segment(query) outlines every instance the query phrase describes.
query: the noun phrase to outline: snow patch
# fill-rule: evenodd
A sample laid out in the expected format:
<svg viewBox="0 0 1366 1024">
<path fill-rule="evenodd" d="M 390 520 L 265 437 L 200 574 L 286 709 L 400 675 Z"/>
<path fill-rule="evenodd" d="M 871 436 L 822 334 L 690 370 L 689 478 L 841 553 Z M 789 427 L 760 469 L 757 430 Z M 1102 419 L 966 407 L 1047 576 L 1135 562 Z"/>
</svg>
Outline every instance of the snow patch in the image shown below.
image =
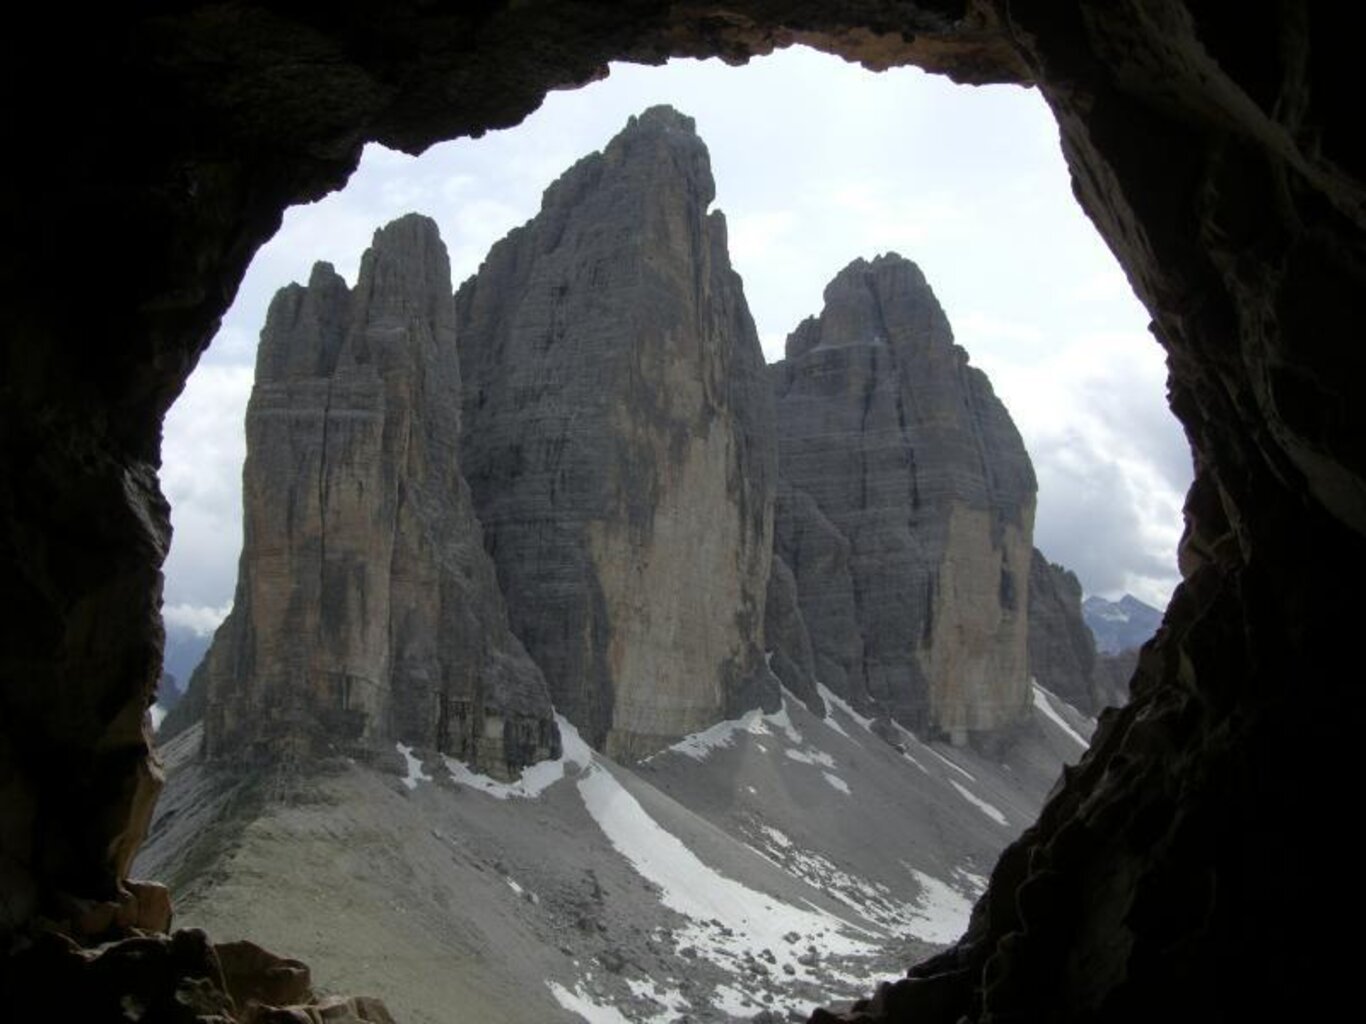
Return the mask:
<svg viewBox="0 0 1366 1024">
<path fill-rule="evenodd" d="M 165 709 L 158 704 L 153 704 L 149 710 L 153 733 L 158 730 L 167 713 Z"/>
<path fill-rule="evenodd" d="M 760 821 L 744 829 L 754 851 L 792 876 L 857 911 L 863 918 L 884 928 L 890 933 L 929 939 L 920 934 L 921 926 L 916 906 L 897 899 L 886 885 L 870 881 L 852 874 L 825 857 L 802 847 L 778 829 Z"/>
<path fill-rule="evenodd" d="M 829 690 L 825 685 L 818 682 L 816 685 L 818 693 L 827 705 L 827 713 L 824 722 L 837 732 L 849 738 L 849 733 L 836 721 L 830 711 L 831 707 L 837 708 L 863 729 L 871 733 L 873 719 L 861 715 L 846 701 Z"/>
<path fill-rule="evenodd" d="M 812 765 L 821 765 L 827 768 L 833 768 L 837 766 L 833 757 L 827 753 L 812 748 L 802 749 L 795 749 L 789 748 L 784 751 L 786 757 L 797 762 Z"/>
<path fill-rule="evenodd" d="M 794 849 L 794 842 L 780 830 L 774 827 L 761 823 L 758 827 L 760 832 L 765 836 L 772 845 L 782 849 Z"/>
<path fill-rule="evenodd" d="M 911 912 L 916 923 L 913 934 L 926 941 L 947 945 L 959 939 L 966 930 L 971 916 L 972 902 L 948 884 L 903 862 L 903 864 L 915 879 L 920 889 Z"/>
<path fill-rule="evenodd" d="M 988 880 L 986 876 L 974 873 L 962 867 L 954 868 L 953 875 L 957 883 L 956 887 L 974 900 L 982 895 L 987 888 Z"/>
<path fill-rule="evenodd" d="M 727 985 L 717 985 L 709 1001 L 715 1010 L 735 1018 L 750 1019 L 764 1007 L 755 1004 L 751 994 L 733 986 Z"/>
<path fill-rule="evenodd" d="M 1038 709 L 1084 749 L 1089 748 L 1090 743 L 1068 724 L 1059 712 L 1054 707 L 1050 701 L 1059 699 L 1037 683 L 1033 682 L 1032 690 L 1034 706 Z"/>
<path fill-rule="evenodd" d="M 413 748 L 401 743 L 396 743 L 397 751 L 405 758 L 407 773 L 402 782 L 410 791 L 416 789 L 419 782 L 426 781 L 433 781 L 432 777 L 424 772 L 422 762 L 413 752 Z"/>
<path fill-rule="evenodd" d="M 539 905 L 540 899 L 536 893 L 528 890 L 510 876 L 503 875 L 504 880 L 512 891 L 525 900 L 534 905 Z"/>
<path fill-rule="evenodd" d="M 781 692 L 781 705 L 779 711 L 769 715 L 764 716 L 766 722 L 780 730 L 793 744 L 800 744 L 804 742 L 804 738 L 791 721 L 788 711 L 788 698 L 792 696 L 783 688 Z"/>
<path fill-rule="evenodd" d="M 691 1009 L 691 1005 L 678 989 L 665 988 L 653 980 L 627 978 L 626 983 L 633 995 L 639 999 L 644 999 L 662 1006 L 662 1012 L 646 1019 L 647 1024 L 666 1024 L 677 1019 Z"/>
<path fill-rule="evenodd" d="M 743 732 L 754 736 L 769 735 L 770 732 L 761 709 L 753 709 L 739 718 L 721 721 L 705 730 L 685 737 L 666 749 L 700 761 L 705 760 L 713 750 L 732 746 L 737 734 Z"/>
<path fill-rule="evenodd" d="M 856 927 L 825 911 L 801 909 L 730 879 L 702 861 L 682 841 L 659 825 L 604 765 L 598 764 L 577 781 L 586 808 L 613 846 L 641 876 L 659 888 L 661 903 L 691 920 L 681 932 L 679 946 L 693 946 L 699 954 L 733 975 L 744 976 L 747 953 L 766 948 L 774 952 L 776 972 L 792 965 L 794 981 L 807 976 L 807 967 L 796 962 L 800 949 L 809 944 L 819 949 L 823 976 L 831 977 L 829 958 L 866 957 L 874 954 L 874 947 L 850 934 Z M 786 942 L 785 935 L 795 932 L 802 938 L 800 946 Z"/>
<path fill-rule="evenodd" d="M 590 994 L 585 991 L 582 985 L 578 984 L 572 992 L 562 985 L 552 980 L 547 980 L 545 983 L 558 1003 L 565 1009 L 580 1016 L 588 1024 L 635 1024 L 614 1006 L 594 1001 Z"/>
<path fill-rule="evenodd" d="M 851 790 L 847 782 L 840 777 L 828 771 L 823 771 L 822 775 L 829 785 L 846 795 L 851 795 Z"/>
<path fill-rule="evenodd" d="M 923 745 L 929 752 L 952 770 L 957 772 L 966 778 L 971 782 L 977 782 L 976 777 L 939 751 L 928 745 Z"/>
<path fill-rule="evenodd" d="M 560 733 L 562 749 L 561 758 L 542 761 L 527 767 L 516 781 L 504 782 L 474 771 L 462 762 L 448 756 L 443 758 L 447 770 L 454 781 L 500 800 L 512 798 L 535 798 L 565 776 L 567 764 L 574 764 L 584 769 L 593 763 L 593 752 L 572 723 L 557 713 L 555 717 Z"/>
<path fill-rule="evenodd" d="M 1003 813 L 993 805 L 978 797 L 954 779 L 946 780 L 957 790 L 962 797 L 980 810 L 988 817 L 1000 825 L 1008 827 L 1008 821 Z"/>
</svg>

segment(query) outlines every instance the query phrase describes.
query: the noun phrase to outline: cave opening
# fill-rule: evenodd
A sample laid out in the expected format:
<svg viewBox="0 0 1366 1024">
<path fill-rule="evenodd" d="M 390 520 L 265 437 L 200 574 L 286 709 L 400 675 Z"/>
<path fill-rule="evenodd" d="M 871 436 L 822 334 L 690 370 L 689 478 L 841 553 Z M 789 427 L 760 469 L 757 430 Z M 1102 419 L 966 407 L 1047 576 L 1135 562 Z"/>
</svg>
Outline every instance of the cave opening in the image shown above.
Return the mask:
<svg viewBox="0 0 1366 1024">
<path fill-rule="evenodd" d="M 260 250 L 217 337 L 166 419 L 162 476 L 177 534 L 166 567 L 167 668 L 185 681 L 193 653 L 227 612 L 238 554 L 224 539 L 240 535 L 241 421 L 251 382 L 256 339 L 271 292 L 290 281 L 306 281 L 313 261 L 329 261 L 353 284 L 359 255 L 378 226 L 412 210 L 436 217 L 453 260 L 453 287 L 475 272 L 492 242 L 533 215 L 548 182 L 619 129 L 626 118 L 659 101 L 697 118 L 719 186 L 715 206 L 728 216 L 733 257 L 751 300 L 767 359 L 780 359 L 785 334 L 818 308 L 823 284 L 848 261 L 895 250 L 919 263 L 948 310 L 958 342 L 988 374 L 1024 434 L 1040 476 L 1040 524 L 1053 542 L 1037 540 L 1054 559 L 1081 570 L 1108 597 L 1133 589 L 1161 607 L 1174 583 L 1180 500 L 1190 478 L 1185 442 L 1165 405 L 1163 361 L 1122 273 L 1072 198 L 1051 114 L 1038 95 L 1009 85 L 968 90 L 910 67 L 877 73 L 798 47 L 732 69 L 716 62 L 675 62 L 665 69 L 617 65 L 608 80 L 552 96 L 523 126 L 493 136 L 438 145 L 418 158 L 371 146 L 348 186 L 311 206 L 290 209 L 278 234 Z"/>
<path fill-rule="evenodd" d="M 1364 566 L 1361 464 L 1362 172 L 1354 149 L 1350 10 L 1329 5 L 1266 5 L 1234 12 L 1176 1 L 1140 5 L 960 3 L 783 6 L 742 1 L 727 6 L 486 4 L 473 11 L 363 4 L 306 21 L 282 4 L 196 6 L 138 16 L 36 11 L 36 31 L 14 34 L 4 70 L 17 97 L 14 132 L 36 157 L 4 166 L 13 236 L 37 242 L 7 249 L 3 448 L 6 577 L 18 598 L 3 623 L 6 670 L 0 752 L 4 794 L 1 929 L 9 947 L 0 982 L 24 1014 L 123 1019 L 133 997 L 171 1003 L 173 990 L 134 980 L 117 962 L 133 945 L 95 946 L 112 919 L 128 935 L 126 912 L 147 929 L 133 944 L 146 958 L 190 960 L 209 995 L 222 965 L 202 937 L 165 935 L 169 906 L 127 879 L 160 783 L 142 725 L 161 661 L 160 574 L 169 520 L 155 478 L 162 420 L 256 250 L 287 206 L 337 189 L 370 139 L 410 150 L 517 121 L 549 90 L 592 80 L 609 60 L 721 54 L 738 62 L 799 39 L 879 66 L 911 62 L 968 81 L 1036 81 L 1057 116 L 1077 193 L 1152 315 L 1171 368 L 1172 404 L 1197 454 L 1177 590 L 1162 633 L 1140 661 L 1132 705 L 1105 722 L 1083 766 L 1063 780 L 1036 826 L 1002 858 L 967 940 L 876 998 L 864 1015 L 876 1020 L 1203 1020 L 1306 1016 L 1335 1009 L 1354 954 L 1351 944 L 1304 939 L 1341 933 L 1342 904 L 1296 883 L 1322 875 L 1325 850 L 1337 849 L 1361 699 L 1350 672 L 1361 603 L 1341 590 Z M 71 302 L 69 240 L 90 233 L 121 249 Z M 89 154 L 141 154 L 115 170 Z M 59 939 L 38 949 L 26 943 L 55 929 Z M 54 62 L 43 29 L 70 59 Z"/>
</svg>

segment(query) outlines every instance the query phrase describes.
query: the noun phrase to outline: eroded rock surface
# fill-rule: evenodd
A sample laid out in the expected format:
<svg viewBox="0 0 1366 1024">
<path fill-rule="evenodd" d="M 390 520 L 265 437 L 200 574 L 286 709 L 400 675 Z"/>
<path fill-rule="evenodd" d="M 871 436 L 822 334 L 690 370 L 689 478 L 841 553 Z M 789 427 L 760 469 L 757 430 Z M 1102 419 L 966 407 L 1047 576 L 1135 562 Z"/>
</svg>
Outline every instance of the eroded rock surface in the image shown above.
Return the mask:
<svg viewBox="0 0 1366 1024">
<path fill-rule="evenodd" d="M 773 470 L 772 417 L 759 345 L 738 278 L 729 265 L 723 215 L 706 211 L 715 194 L 707 152 L 690 119 L 668 108 L 654 108 L 634 119 L 601 153 L 585 157 L 547 190 L 539 216 L 495 245 L 478 273 L 457 294 L 465 418 L 461 457 L 499 574 L 514 630 L 546 674 L 557 707 L 579 726 L 591 743 L 618 757 L 641 756 L 718 720 L 734 705 L 747 706 L 765 666 L 760 645 L 771 549 Z"/>
<path fill-rule="evenodd" d="M 460 384 L 448 259 L 433 221 L 410 214 L 377 232 L 352 290 L 328 264 L 317 264 L 306 287 L 291 285 L 275 296 L 262 337 L 247 418 L 247 455 L 244 470 L 244 543 L 233 610 L 220 628 L 195 682 L 206 694 L 204 750 L 209 758 L 255 761 L 399 741 L 438 749 L 500 774 L 549 755 L 558 743 L 544 679 L 508 629 L 496 581 L 459 467 Z"/>
<path fill-rule="evenodd" d="M 892 254 L 850 264 L 826 287 L 824 312 L 803 322 L 788 338 L 786 359 L 770 367 L 778 426 L 780 490 L 775 531 L 777 553 L 792 571 L 819 678 L 841 694 L 860 703 L 874 702 L 910 727 L 963 740 L 972 733 L 996 730 L 1022 719 L 1029 700 L 1026 644 L 1028 581 L 1036 487 L 1033 471 L 1018 432 L 981 371 L 970 366 L 924 276 L 912 262 Z"/>
<path fill-rule="evenodd" d="M 83 948 L 66 935 L 55 931 L 43 932 L 35 943 L 13 955 L 12 970 L 0 975 L 0 1005 L 12 1021 L 52 1019 L 54 1007 L 60 1007 L 59 1019 L 95 1022 L 140 1020 L 184 1024 L 396 1024 L 382 1001 L 367 996 L 318 996 L 313 990 L 308 967 L 299 961 L 277 955 L 246 941 L 212 944 L 202 930 L 190 928 L 175 931 L 134 929 L 134 933 L 91 948 Z"/>
</svg>

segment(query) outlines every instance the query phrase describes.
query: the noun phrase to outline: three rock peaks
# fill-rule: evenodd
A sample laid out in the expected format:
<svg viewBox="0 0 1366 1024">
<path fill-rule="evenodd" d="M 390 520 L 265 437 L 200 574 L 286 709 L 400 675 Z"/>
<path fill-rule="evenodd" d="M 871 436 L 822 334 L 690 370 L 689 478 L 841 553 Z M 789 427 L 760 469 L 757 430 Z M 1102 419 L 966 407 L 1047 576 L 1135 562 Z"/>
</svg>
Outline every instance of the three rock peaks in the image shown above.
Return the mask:
<svg viewBox="0 0 1366 1024">
<path fill-rule="evenodd" d="M 378 231 L 352 290 L 325 264 L 275 297 L 262 336 L 247 423 L 244 543 L 235 602 L 194 682 L 204 701 L 207 756 L 272 758 L 403 743 L 440 750 L 503 777 L 559 749 L 553 707 L 610 756 L 639 758 L 750 706 L 775 703 L 780 683 L 815 707 L 827 691 L 918 731 L 962 740 L 1018 723 L 1030 707 L 1028 637 L 1035 479 L 1020 437 L 983 374 L 969 365 L 920 270 L 895 254 L 851 263 L 826 289 L 824 310 L 791 333 L 785 361 L 766 368 L 738 276 L 731 267 L 706 150 L 688 117 L 659 106 L 634 118 L 603 152 L 582 159 L 546 191 L 540 214 L 493 247 L 481 269 L 452 296 L 446 254 L 433 221 L 411 214 Z"/>
</svg>

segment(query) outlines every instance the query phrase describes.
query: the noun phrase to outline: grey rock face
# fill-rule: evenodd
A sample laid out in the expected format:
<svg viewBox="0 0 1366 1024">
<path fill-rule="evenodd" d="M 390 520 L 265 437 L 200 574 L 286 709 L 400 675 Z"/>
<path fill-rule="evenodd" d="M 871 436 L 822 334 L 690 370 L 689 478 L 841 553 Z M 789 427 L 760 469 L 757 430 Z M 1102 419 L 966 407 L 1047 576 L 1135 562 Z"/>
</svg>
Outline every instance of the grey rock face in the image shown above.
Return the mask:
<svg viewBox="0 0 1366 1024">
<path fill-rule="evenodd" d="M 707 154 L 689 119 L 668 108 L 652 108 L 633 120 L 602 152 L 582 159 L 547 190 L 539 215 L 495 246 L 478 273 L 457 292 L 466 427 L 461 455 L 516 632 L 546 674 L 557 706 L 597 746 L 618 757 L 640 756 L 711 723 L 754 694 L 756 681 L 766 678 L 761 643 L 770 560 L 774 461 L 771 409 L 758 342 L 738 277 L 729 266 L 723 217 L 706 211 L 715 194 Z"/>
<path fill-rule="evenodd" d="M 315 266 L 308 287 L 293 285 L 277 293 L 262 334 L 247 421 L 247 455 L 244 470 L 244 544 L 233 611 L 219 629 L 199 673 L 206 694 L 205 749 L 210 757 L 261 758 L 402 740 L 443 750 L 499 775 L 552 753 L 559 746 L 544 678 L 509 630 L 494 571 L 459 468 L 460 384 L 448 259 L 433 222 L 409 215 L 377 232 L 352 291 L 327 263 Z"/>
<path fill-rule="evenodd" d="M 816 688 L 818 678 L 810 638 L 799 606 L 795 577 L 781 556 L 774 554 L 765 605 L 765 641 L 770 651 L 769 667 L 782 685 L 823 718 L 827 710 Z"/>
<path fill-rule="evenodd" d="M 1051 563 L 1034 548 L 1029 573 L 1029 666 L 1031 675 L 1043 686 L 1084 712 L 1094 714 L 1105 702 L 1098 700 L 1095 683 L 1096 667 L 1096 649 L 1094 640 L 1082 617 L 1082 587 L 1076 576 L 1060 565 Z"/>
<path fill-rule="evenodd" d="M 793 573 L 819 679 L 856 703 L 874 703 L 914 729 L 962 738 L 1010 724 L 1023 717 L 1029 700 L 1026 644 L 1028 581 L 1036 487 L 1033 471 L 1018 432 L 984 376 L 954 342 L 946 317 L 917 266 L 893 254 L 850 264 L 827 287 L 822 315 L 807 319 L 788 337 L 786 359 L 770 367 L 779 437 L 780 490 L 775 523 L 776 551 Z"/>
</svg>

